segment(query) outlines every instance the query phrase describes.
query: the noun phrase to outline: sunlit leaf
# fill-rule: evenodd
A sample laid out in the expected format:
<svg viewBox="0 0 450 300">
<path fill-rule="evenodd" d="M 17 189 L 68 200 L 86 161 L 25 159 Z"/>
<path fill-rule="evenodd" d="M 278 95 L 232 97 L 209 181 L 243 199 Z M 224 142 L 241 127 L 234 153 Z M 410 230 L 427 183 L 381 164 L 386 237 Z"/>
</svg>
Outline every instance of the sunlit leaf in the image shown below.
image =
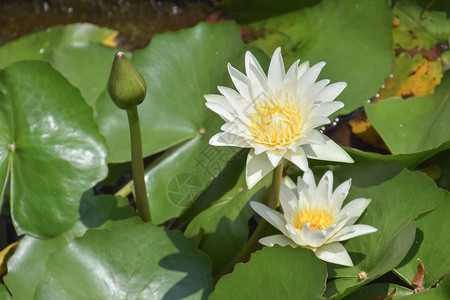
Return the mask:
<svg viewBox="0 0 450 300">
<path fill-rule="evenodd" d="M 79 88 L 82 95 L 89 104 L 94 107 L 95 102 L 101 92 L 105 89 L 114 54 L 117 50 L 113 48 L 105 46 L 101 44 L 104 40 L 116 34 L 117 31 L 98 27 L 92 24 L 76 24 L 64 26 L 58 25 L 43 31 L 29 35 L 0 47 L 0 68 L 3 68 L 9 64 L 22 60 L 42 60 L 50 63 L 68 79 L 71 84 Z"/>
<path fill-rule="evenodd" d="M 92 109 L 87 105 L 81 96 L 79 90 L 74 87 L 47 63 L 23 61 L 7 66 L 0 74 L 1 93 L 0 98 L 0 167 L 1 172 L 0 179 L 6 180 L 5 165 L 10 164 L 11 214 L 18 235 L 26 233 L 42 237 L 49 237 L 57 235 L 72 227 L 78 216 L 79 200 L 83 191 L 89 188 L 106 176 L 107 169 L 105 164 L 106 150 L 104 139 L 98 132 L 98 128 L 93 119 Z"/>
<path fill-rule="evenodd" d="M 298 299 L 299 297 L 303 299 L 319 299 L 323 293 L 327 276 L 325 264 L 316 258 L 312 251 L 308 249 L 298 248 L 274 246 L 275 247 L 266 247 L 252 255 L 249 262 L 245 264 L 239 264 L 235 266 L 233 273 L 223 276 L 217 284 L 215 290 L 211 295 L 210 299 L 214 300 L 219 299 Z"/>
<path fill-rule="evenodd" d="M 271 54 L 278 45 L 282 47 L 285 63 L 288 67 L 297 59 L 310 60 L 312 64 L 321 61 L 328 62 L 321 74 L 321 78 L 329 78 L 332 82 L 343 81 L 349 83 L 344 91 L 337 99 L 345 103 L 345 107 L 337 112 L 341 114 L 346 114 L 361 106 L 376 94 L 391 70 L 392 58 L 392 46 L 391 31 L 392 15 L 386 1 L 329 1 L 325 0 L 317 5 L 262 21 L 250 24 L 248 29 L 249 33 L 250 44 L 263 49 L 267 54 Z"/>
<path fill-rule="evenodd" d="M 405 100 L 394 98 L 387 99 L 375 104 L 367 104 L 365 107 L 366 112 L 374 127 L 379 133 L 393 154 L 408 153 L 418 152 L 435 148 L 445 144 L 445 148 L 450 147 L 450 132 L 448 129 L 450 125 L 450 101 L 449 97 L 450 91 L 450 73 L 446 72 L 441 84 L 437 87 L 435 93 L 428 96 L 417 98 L 409 98 Z"/>
<path fill-rule="evenodd" d="M 396 270 L 401 277 L 410 284 L 417 272 L 418 266 L 421 260 L 427 273 L 424 277 L 423 284 L 424 288 L 429 288 L 434 285 L 445 275 L 450 273 L 450 258 L 448 254 L 450 251 L 450 244 L 448 240 L 441 238 L 447 234 L 447 229 L 450 225 L 450 219 L 447 217 L 450 210 L 450 192 L 445 192 L 446 196 L 441 202 L 438 207 L 432 211 L 422 216 L 416 221 L 417 229 L 415 242 L 408 254 Z"/>
<path fill-rule="evenodd" d="M 35 293 L 35 299 L 86 299 L 90 298 L 107 299 L 119 299 L 124 297 L 132 299 L 205 299 L 213 287 L 210 262 L 206 255 L 197 249 L 192 241 L 184 237 L 182 233 L 177 231 L 169 231 L 163 228 L 148 223 L 137 225 L 126 225 L 107 230 L 88 230 L 84 236 L 73 241 L 68 245 L 52 254 L 49 258 L 46 265 L 46 279 L 39 284 Z"/>
<path fill-rule="evenodd" d="M 106 195 L 94 196 L 86 193 L 83 197 L 80 204 L 80 210 L 81 220 L 76 223 L 73 228 L 63 234 L 51 239 L 46 240 L 27 236 L 21 239 L 18 249 L 8 262 L 8 274 L 3 278 L 8 287 L 15 299 L 32 299 L 36 288 L 40 281 L 46 278 L 46 272 L 45 268 L 48 257 L 54 252 L 62 248 L 71 242 L 74 238 L 82 236 L 88 228 L 112 228 L 129 224 L 141 224 L 142 222 L 132 207 L 128 204 L 128 200 L 123 198 Z"/>
</svg>

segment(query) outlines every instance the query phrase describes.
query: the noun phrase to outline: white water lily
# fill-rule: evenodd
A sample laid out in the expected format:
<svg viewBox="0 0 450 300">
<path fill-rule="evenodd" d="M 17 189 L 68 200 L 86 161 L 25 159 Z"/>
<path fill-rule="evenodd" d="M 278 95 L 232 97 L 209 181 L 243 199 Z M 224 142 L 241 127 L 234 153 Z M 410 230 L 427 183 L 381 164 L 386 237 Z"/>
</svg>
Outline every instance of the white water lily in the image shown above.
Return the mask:
<svg viewBox="0 0 450 300">
<path fill-rule="evenodd" d="M 224 131 L 215 135 L 210 140 L 210 145 L 221 146 L 237 146 L 251 149 L 247 159 L 246 177 L 248 188 L 252 187 L 267 174 L 281 163 L 283 158 L 288 159 L 305 172 L 308 168 L 308 158 L 345 162 L 353 162 L 352 158 L 334 142 L 315 128 L 331 122 L 327 117 L 345 105 L 341 102 L 333 101 L 347 85 L 344 81 L 328 85 L 329 80 L 316 81 L 326 62 L 320 62 L 311 67 L 308 61 L 300 64 L 298 59 L 285 73 L 281 49 L 277 48 L 272 56 L 267 77 L 254 56 L 248 50 L 245 57 L 246 76 L 228 64 L 228 70 L 237 92 L 230 88 L 219 86 L 218 89 L 222 95 L 205 95 L 207 107 L 221 116 L 227 122 L 220 128 Z"/>
<path fill-rule="evenodd" d="M 351 201 L 341 209 L 342 204 L 347 195 L 351 185 L 351 179 L 344 182 L 333 191 L 333 175 L 332 171 L 327 171 L 316 187 L 313 173 L 308 169 L 304 174 L 303 178 L 298 177 L 297 186 L 287 176 L 282 184 L 280 194 L 280 201 L 284 214 L 279 213 L 258 202 L 250 202 L 251 206 L 258 214 L 272 225 L 282 232 L 282 234 L 261 238 L 259 242 L 267 247 L 276 244 L 283 246 L 289 245 L 293 247 L 299 246 L 313 250 L 318 258 L 331 263 L 349 266 L 353 265 L 351 258 L 340 242 L 355 237 L 375 232 L 378 230 L 370 225 L 354 224 L 369 204 L 370 199 L 360 198 Z"/>
</svg>

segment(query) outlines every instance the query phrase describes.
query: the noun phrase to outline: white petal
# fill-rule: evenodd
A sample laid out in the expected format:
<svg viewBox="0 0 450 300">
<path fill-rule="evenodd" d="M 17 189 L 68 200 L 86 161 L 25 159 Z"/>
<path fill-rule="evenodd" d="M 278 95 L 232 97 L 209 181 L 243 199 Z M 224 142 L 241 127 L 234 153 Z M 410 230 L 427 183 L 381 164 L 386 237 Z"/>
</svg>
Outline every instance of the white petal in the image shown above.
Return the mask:
<svg viewBox="0 0 450 300">
<path fill-rule="evenodd" d="M 313 86 L 309 91 L 308 97 L 311 97 L 312 99 L 316 99 L 319 93 L 323 90 L 325 86 L 329 84 L 330 80 L 326 79 L 324 79 L 315 83 Z"/>
<path fill-rule="evenodd" d="M 328 199 L 331 197 L 332 193 L 333 178 L 333 174 L 331 171 L 327 171 L 320 180 L 315 193 L 314 198 L 318 200 L 322 206 L 328 206 Z"/>
<path fill-rule="evenodd" d="M 314 175 L 311 169 L 307 169 L 304 173 L 303 177 L 298 177 L 298 180 L 297 185 L 300 189 L 300 183 L 305 184 L 307 189 L 311 191 L 315 191 L 316 189 L 316 185 L 314 177 Z"/>
<path fill-rule="evenodd" d="M 284 179 L 284 180 L 283 184 L 290 189 L 290 190 L 295 191 L 297 188 L 296 184 L 292 181 L 290 177 L 286 176 Z"/>
<path fill-rule="evenodd" d="M 336 215 L 340 210 L 342 206 L 343 201 L 344 201 L 348 194 L 348 192 L 351 186 L 351 179 L 349 179 L 338 186 L 334 191 L 331 197 L 330 198 L 330 204 L 332 208 Z"/>
<path fill-rule="evenodd" d="M 299 60 L 295 61 L 288 70 L 282 84 L 282 91 L 281 98 L 284 99 L 290 98 L 291 96 L 296 94 L 297 88 L 297 76 L 298 66 Z"/>
<path fill-rule="evenodd" d="M 234 108 L 231 106 L 227 99 L 223 95 L 211 94 L 205 94 L 204 97 L 208 103 L 217 103 L 221 105 L 230 112 L 235 112 Z"/>
<path fill-rule="evenodd" d="M 312 87 L 326 63 L 324 62 L 319 62 L 306 71 L 300 79 L 298 83 L 298 90 L 299 94 L 298 95 L 299 97 L 302 101 L 307 100 L 312 103 L 315 99 L 302 99 L 308 90 Z"/>
<path fill-rule="evenodd" d="M 298 245 L 290 239 L 284 235 L 280 234 L 279 235 L 275 235 L 262 238 L 259 241 L 260 244 L 271 247 L 277 244 L 283 247 L 289 245 L 294 248 L 298 247 Z"/>
<path fill-rule="evenodd" d="M 252 201 L 251 200 L 250 205 L 256 213 L 257 213 L 264 219 L 273 226 L 282 232 L 283 234 L 288 235 L 288 233 L 286 229 L 286 222 L 284 216 L 280 213 L 279 212 L 272 209 L 263 204 L 262 204 L 258 202 Z"/>
<path fill-rule="evenodd" d="M 347 83 L 345 82 L 338 82 L 327 86 L 320 92 L 316 99 L 317 102 L 326 102 L 333 101 L 344 89 L 347 85 Z"/>
<path fill-rule="evenodd" d="M 249 153 L 247 158 L 246 171 L 246 180 L 248 188 L 250 189 L 274 168 L 270 162 L 265 154 L 263 153 L 259 155 L 255 155 L 254 149 L 251 149 Z"/>
<path fill-rule="evenodd" d="M 305 224 L 304 225 L 302 229 L 302 236 L 306 243 L 310 246 L 315 248 L 319 247 L 325 243 L 326 239 L 326 231 L 324 230 L 320 230 L 310 231 L 309 227 L 310 223 L 309 222 Z"/>
<path fill-rule="evenodd" d="M 266 76 L 258 61 L 250 51 L 247 51 L 245 55 L 245 63 L 246 73 L 249 78 L 252 79 L 254 79 L 250 76 L 256 74 L 254 73 L 259 73 L 258 76 L 260 76 L 263 78 L 267 77 Z M 249 68 L 252 66 L 253 66 L 253 68 Z"/>
<path fill-rule="evenodd" d="M 273 94 L 272 88 L 269 85 L 266 78 L 265 74 L 261 74 L 258 70 L 254 65 L 250 65 L 249 68 L 251 70 L 252 84 L 257 84 L 258 88 L 254 88 L 253 93 L 253 98 L 255 99 L 267 97 Z"/>
<path fill-rule="evenodd" d="M 267 151 L 266 153 L 269 160 L 273 167 L 274 167 L 278 166 L 283 157 L 283 156 L 286 152 L 286 150 L 282 151 L 283 150 L 277 150 L 275 151 Z"/>
<path fill-rule="evenodd" d="M 320 259 L 335 264 L 349 266 L 353 266 L 353 264 L 350 257 L 345 249 L 342 244 L 337 242 L 333 242 L 335 243 L 326 244 L 322 246 L 315 251 L 315 255 Z"/>
<path fill-rule="evenodd" d="M 281 53 L 281 49 L 279 46 L 274 52 L 269 66 L 268 75 L 268 81 L 270 88 L 271 86 L 273 90 L 276 94 L 277 93 L 281 90 L 282 86 L 282 82 L 285 76 L 285 68 L 283 63 L 283 59 Z"/>
<path fill-rule="evenodd" d="M 363 198 L 360 198 L 353 200 L 348 203 L 343 207 L 338 216 L 338 220 L 342 218 L 340 217 L 348 212 L 349 214 L 348 218 L 343 227 L 353 225 L 361 215 L 367 207 L 371 201 L 370 199 Z"/>
<path fill-rule="evenodd" d="M 220 104 L 212 102 L 206 102 L 205 104 L 209 109 L 218 114 L 226 121 L 229 122 L 233 121 L 235 118 L 229 111 Z"/>
<path fill-rule="evenodd" d="M 302 170 L 304 171 L 308 169 L 308 164 L 307 157 L 302 147 L 298 147 L 296 153 L 290 152 L 292 151 L 287 151 L 284 156 L 287 159 L 293 163 Z"/>
<path fill-rule="evenodd" d="M 225 132 L 221 132 L 216 134 L 210 139 L 209 144 L 215 146 L 234 146 L 246 148 L 250 147 L 246 140 L 239 136 Z"/>
<path fill-rule="evenodd" d="M 228 70 L 231 78 L 238 92 L 245 98 L 249 100 L 253 99 L 252 98 L 252 87 L 249 78 L 233 67 L 232 67 L 230 63 L 228 63 Z"/>
<path fill-rule="evenodd" d="M 322 116 L 327 117 L 343 107 L 345 107 L 343 103 L 339 101 L 331 101 L 333 102 L 328 102 L 322 103 L 319 105 L 313 108 L 311 112 L 311 116 Z"/>
<path fill-rule="evenodd" d="M 329 240 L 330 243 L 333 242 L 343 241 L 359 236 L 368 234 L 373 233 L 377 231 L 377 229 L 371 226 L 363 224 L 355 224 L 357 225 L 348 226 L 343 228 L 333 237 Z"/>
<path fill-rule="evenodd" d="M 251 101 L 248 100 L 243 97 L 234 90 L 230 88 L 221 86 L 218 86 L 218 89 L 223 96 L 225 96 L 228 101 L 233 108 L 240 119 L 246 123 L 250 122 L 249 121 L 248 117 L 244 116 L 244 112 L 252 113 L 254 109 Z"/>
<path fill-rule="evenodd" d="M 353 159 L 338 145 L 328 137 L 324 135 L 326 143 L 324 145 L 310 144 L 304 145 L 303 148 L 308 158 L 316 159 L 321 160 L 336 161 L 340 162 L 353 163 Z"/>
<path fill-rule="evenodd" d="M 287 236 L 291 238 L 297 245 L 304 246 L 308 246 L 308 242 L 307 244 L 304 239 L 300 236 L 294 233 L 292 232 L 294 232 L 293 228 L 291 224 L 287 224 L 288 231 L 288 235 Z"/>
<path fill-rule="evenodd" d="M 298 66 L 297 76 L 297 80 L 299 80 L 303 75 L 310 67 L 310 62 L 308 61 L 306 61 L 304 62 Z"/>
<path fill-rule="evenodd" d="M 290 180 L 287 176 L 285 180 L 281 185 L 280 190 L 280 194 L 279 198 L 285 217 L 285 219 L 290 220 L 294 217 L 293 214 L 296 210 L 295 209 L 291 203 L 295 204 L 298 200 L 296 194 L 298 194 L 293 192 L 298 190 L 296 190 L 295 184 L 294 186 L 294 190 L 290 188 L 286 185 L 286 181 Z"/>
</svg>

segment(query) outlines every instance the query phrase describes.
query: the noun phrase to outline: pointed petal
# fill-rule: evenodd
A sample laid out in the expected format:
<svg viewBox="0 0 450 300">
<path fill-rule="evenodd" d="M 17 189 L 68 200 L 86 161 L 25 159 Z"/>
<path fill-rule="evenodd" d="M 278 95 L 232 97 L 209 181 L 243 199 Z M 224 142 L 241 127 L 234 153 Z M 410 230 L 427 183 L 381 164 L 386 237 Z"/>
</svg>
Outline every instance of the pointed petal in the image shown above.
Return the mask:
<svg viewBox="0 0 450 300">
<path fill-rule="evenodd" d="M 349 266 L 353 266 L 353 264 L 350 257 L 345 249 L 342 244 L 337 242 L 333 242 L 335 243 L 326 244 L 322 246 L 315 251 L 315 255 L 320 259 L 328 262 L 340 265 Z"/>
<path fill-rule="evenodd" d="M 304 62 L 298 66 L 297 76 L 297 80 L 299 80 L 303 75 L 310 67 L 310 62 L 308 61 L 306 61 Z"/>
<path fill-rule="evenodd" d="M 348 203 L 343 207 L 338 216 L 338 220 L 342 218 L 340 217 L 348 212 L 349 214 L 348 218 L 343 227 L 349 226 L 354 224 L 364 211 L 367 207 L 371 201 L 370 199 L 363 198 L 360 198 L 353 200 Z"/>
<path fill-rule="evenodd" d="M 258 75 L 262 77 L 263 78 L 267 77 L 266 76 L 264 72 L 259 63 L 253 54 L 249 51 L 247 51 L 245 55 L 245 63 L 246 73 L 249 78 L 252 79 L 250 75 L 252 74 L 259 73 Z M 249 68 L 252 66 L 253 66 L 253 68 Z"/>
<path fill-rule="evenodd" d="M 234 90 L 230 88 L 221 86 L 218 86 L 218 89 L 222 95 L 226 97 L 226 98 L 237 114 L 241 120 L 246 122 L 247 123 L 249 122 L 248 117 L 244 115 L 244 112 L 252 113 L 254 109 L 251 101 L 248 100 L 243 97 Z"/>
<path fill-rule="evenodd" d="M 298 177 L 298 181 L 297 185 L 298 185 L 300 189 L 299 182 L 304 182 L 306 185 L 307 189 L 311 191 L 315 191 L 316 189 L 316 185 L 314 177 L 314 175 L 311 169 L 307 169 L 304 173 L 303 177 Z M 312 195 L 315 193 L 311 193 Z"/>
<path fill-rule="evenodd" d="M 308 164 L 307 157 L 302 147 L 298 147 L 296 153 L 290 152 L 292 151 L 287 151 L 284 156 L 287 159 L 293 163 L 302 170 L 304 171 L 308 169 Z"/>
<path fill-rule="evenodd" d="M 304 145 L 303 148 L 308 158 L 316 159 L 321 160 L 336 161 L 340 162 L 353 163 L 353 159 L 338 145 L 328 137 L 324 135 L 326 143 L 324 145 L 310 144 Z"/>
<path fill-rule="evenodd" d="M 265 205 L 258 202 L 252 201 L 251 200 L 250 205 L 254 211 L 269 223 L 276 228 L 282 232 L 283 234 L 288 235 L 288 233 L 286 229 L 286 223 L 285 219 L 283 215 L 277 211 L 271 209 Z"/>
<path fill-rule="evenodd" d="M 220 104 L 212 102 L 206 102 L 205 104 L 208 108 L 222 117 L 225 121 L 230 122 L 234 120 L 235 118 L 229 111 Z"/>
<path fill-rule="evenodd" d="M 208 103 L 217 103 L 221 105 L 230 112 L 234 112 L 235 111 L 228 101 L 223 95 L 211 94 L 205 94 L 204 97 Z"/>
<path fill-rule="evenodd" d="M 351 186 L 351 179 L 349 179 L 338 186 L 334 191 L 331 197 L 330 198 L 330 204 L 332 208 L 336 215 L 338 214 L 342 206 L 343 201 L 344 201 L 348 194 L 348 192 Z"/>
<path fill-rule="evenodd" d="M 315 99 L 302 99 L 307 91 L 312 87 L 326 63 L 324 62 L 319 62 L 306 71 L 300 79 L 298 83 L 298 86 L 299 98 L 303 100 L 307 100 L 312 103 Z"/>
<path fill-rule="evenodd" d="M 247 157 L 246 172 L 246 180 L 248 188 L 250 189 L 266 175 L 275 168 L 272 165 L 265 154 L 263 153 L 259 155 L 255 155 L 254 149 L 251 149 Z"/>
<path fill-rule="evenodd" d="M 287 177 L 283 183 L 281 185 L 280 192 L 280 196 L 279 198 L 281 206 L 282 206 L 285 217 L 285 219 L 289 220 L 293 218 L 294 207 L 290 204 L 298 201 L 296 194 L 298 194 L 293 192 L 296 191 L 296 186 L 294 190 L 290 188 L 286 184 L 286 180 L 291 180 Z"/>
<path fill-rule="evenodd" d="M 266 153 L 268 158 L 270 162 L 274 168 L 279 165 L 280 161 L 282 160 L 283 156 L 286 152 L 286 150 L 283 151 L 279 150 L 277 151 L 267 151 Z"/>
<path fill-rule="evenodd" d="M 249 144 L 242 137 L 232 134 L 225 132 L 221 132 L 216 134 L 210 139 L 209 144 L 215 146 L 235 146 L 239 147 L 248 148 Z"/>
<path fill-rule="evenodd" d="M 249 78 L 233 67 L 232 67 L 230 63 L 228 63 L 228 70 L 231 78 L 237 90 L 242 96 L 248 100 L 252 101 L 252 87 Z"/>
<path fill-rule="evenodd" d="M 373 233 L 377 231 L 377 229 L 371 226 L 363 224 L 355 224 L 357 225 L 348 226 L 343 228 L 333 237 L 329 240 L 330 244 L 332 242 L 336 242 L 343 241 L 359 236 L 368 234 Z"/>
<path fill-rule="evenodd" d="M 281 53 L 281 49 L 279 46 L 274 52 L 269 66 L 268 75 L 268 83 L 275 93 L 277 93 L 281 91 L 282 87 L 282 82 L 285 76 L 285 70 Z"/>
<path fill-rule="evenodd" d="M 326 240 L 326 231 L 324 230 L 320 230 L 310 231 L 309 227 L 310 223 L 308 222 L 303 226 L 302 231 L 302 236 L 306 243 L 310 246 L 316 248 L 322 246 Z"/>
<path fill-rule="evenodd" d="M 317 186 L 316 192 L 314 196 L 313 197 L 319 201 L 320 205 L 323 206 L 327 207 L 328 205 L 328 199 L 331 197 L 332 193 L 333 178 L 333 174 L 329 169 L 323 176 L 320 180 L 318 185 Z"/>
<path fill-rule="evenodd" d="M 322 116 L 327 117 L 343 107 L 345 107 L 343 103 L 339 101 L 331 101 L 333 102 L 328 102 L 322 103 L 319 105 L 313 108 L 311 112 L 311 117 L 318 116 Z"/>
<path fill-rule="evenodd" d="M 279 235 L 275 235 L 262 238 L 259 241 L 260 244 L 271 247 L 275 245 L 275 244 L 279 245 L 283 247 L 289 245 L 294 248 L 298 247 L 298 245 L 290 239 L 284 235 L 280 234 Z"/>
<path fill-rule="evenodd" d="M 315 100 L 320 92 L 329 84 L 330 80 L 326 79 L 324 79 L 315 83 L 311 89 L 309 91 L 308 97 L 310 97 L 314 100 Z"/>
<path fill-rule="evenodd" d="M 338 82 L 327 86 L 320 92 L 316 99 L 317 102 L 329 102 L 334 100 L 344 89 L 347 85 L 347 83 L 345 82 Z"/>
</svg>

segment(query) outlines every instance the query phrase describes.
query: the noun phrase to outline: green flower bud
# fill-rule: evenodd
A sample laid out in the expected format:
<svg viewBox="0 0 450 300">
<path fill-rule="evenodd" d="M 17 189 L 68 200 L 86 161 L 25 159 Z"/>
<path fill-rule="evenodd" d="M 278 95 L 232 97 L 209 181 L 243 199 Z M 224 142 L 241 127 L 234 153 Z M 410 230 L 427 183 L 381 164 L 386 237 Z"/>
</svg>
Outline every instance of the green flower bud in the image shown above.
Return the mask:
<svg viewBox="0 0 450 300">
<path fill-rule="evenodd" d="M 129 59 L 127 59 L 123 52 L 118 52 L 115 56 L 108 82 L 108 93 L 115 104 L 122 109 L 128 109 L 141 103 L 142 103 L 146 95 L 146 84 L 144 79 L 137 69 L 134 66 Z"/>
</svg>

